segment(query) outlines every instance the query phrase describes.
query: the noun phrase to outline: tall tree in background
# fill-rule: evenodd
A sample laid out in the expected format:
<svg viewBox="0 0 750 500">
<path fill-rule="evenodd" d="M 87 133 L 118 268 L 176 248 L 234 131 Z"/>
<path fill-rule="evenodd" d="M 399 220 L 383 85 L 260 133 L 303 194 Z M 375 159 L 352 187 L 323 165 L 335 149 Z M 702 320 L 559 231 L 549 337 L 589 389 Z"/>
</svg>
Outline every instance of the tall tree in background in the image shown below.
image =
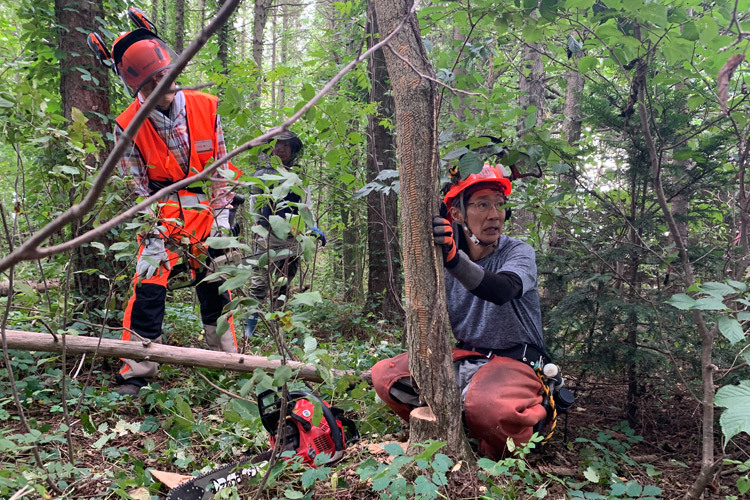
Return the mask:
<svg viewBox="0 0 750 500">
<path fill-rule="evenodd" d="M 255 0 L 254 8 L 253 29 L 253 38 L 252 51 L 253 59 L 259 71 L 263 69 L 263 56 L 264 34 L 270 8 L 272 4 L 273 0 Z M 257 90 L 257 96 L 261 96 L 261 86 L 259 80 Z"/>
<path fill-rule="evenodd" d="M 421 39 L 420 28 L 415 15 L 410 12 L 411 3 L 407 0 L 375 0 L 377 19 L 382 36 L 388 35 L 406 18 L 406 24 L 393 38 L 385 55 L 394 95 L 401 188 L 401 222 L 403 242 L 406 300 L 406 317 L 405 326 L 409 349 L 409 368 L 431 415 L 427 412 L 416 418 L 416 409 L 410 421 L 410 441 L 421 444 L 429 439 L 445 439 L 447 453 L 461 459 L 469 459 L 472 454 L 462 426 L 460 397 L 453 370 L 444 283 L 442 255 L 433 242 L 430 222 L 433 214 L 438 214 L 438 196 L 439 168 L 437 144 L 437 116 L 434 74 Z"/>
<path fill-rule="evenodd" d="M 401 303 L 401 259 L 399 251 L 397 226 L 398 206 L 398 199 L 395 193 L 391 191 L 385 193 L 380 189 L 368 195 L 368 292 L 367 302 L 369 309 L 391 322 L 395 323 L 403 319 L 403 307 Z M 382 170 L 396 170 L 396 147 L 395 138 L 383 121 L 393 122 L 395 104 L 391 93 L 384 53 L 381 49 L 373 53 L 369 60 L 369 68 L 371 84 L 370 102 L 377 103 L 377 114 L 369 114 L 368 122 L 367 182 L 372 182 Z M 369 46 L 373 45 L 379 32 L 375 10 L 369 2 L 367 30 Z"/>
<path fill-rule="evenodd" d="M 63 113 L 68 120 L 73 120 L 74 108 L 85 114 L 88 120 L 86 124 L 88 128 L 103 137 L 111 130 L 107 118 L 110 113 L 110 104 L 108 94 L 109 74 L 98 62 L 86 45 L 84 33 L 88 33 L 99 29 L 95 22 L 103 17 L 102 0 L 55 0 L 55 12 L 58 25 L 58 47 L 60 51 L 60 90 Z M 87 303 L 90 309 L 96 309 L 106 296 L 109 288 L 108 282 L 100 278 L 100 273 L 94 272 L 75 272 L 78 291 L 80 295 L 89 299 Z M 101 256 L 95 247 L 89 246 L 76 248 L 73 258 L 74 270 L 79 271 L 102 268 Z M 89 230 L 92 219 L 85 219 L 77 222 L 73 230 L 73 236 Z M 87 165 L 93 168 L 97 159 L 92 154 L 85 159 Z M 104 147 L 98 154 L 106 156 L 108 148 Z M 87 73 L 92 76 L 88 82 L 81 77 Z"/>
<path fill-rule="evenodd" d="M 221 64 L 222 72 L 226 74 L 228 72 L 229 64 L 229 55 L 230 33 L 229 29 L 230 23 L 228 22 L 222 25 L 218 32 L 217 37 L 218 49 L 217 58 Z M 218 8 L 221 8 L 227 0 L 218 0 Z"/>
<path fill-rule="evenodd" d="M 185 20 L 185 0 L 175 0 L 175 24 L 174 45 L 174 49 L 177 54 L 181 54 L 184 48 Z"/>
</svg>

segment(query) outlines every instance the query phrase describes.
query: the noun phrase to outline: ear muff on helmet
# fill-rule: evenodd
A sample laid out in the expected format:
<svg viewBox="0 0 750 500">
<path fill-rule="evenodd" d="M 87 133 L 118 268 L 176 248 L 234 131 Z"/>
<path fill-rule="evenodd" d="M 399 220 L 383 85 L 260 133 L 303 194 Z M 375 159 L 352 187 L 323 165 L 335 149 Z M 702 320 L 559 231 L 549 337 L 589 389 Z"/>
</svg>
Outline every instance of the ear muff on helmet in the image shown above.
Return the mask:
<svg viewBox="0 0 750 500">
<path fill-rule="evenodd" d="M 136 95 L 148 80 L 159 72 L 172 67 L 172 62 L 177 56 L 171 48 L 153 32 L 146 28 L 139 28 L 116 38 L 112 48 L 112 56 L 116 73 L 121 79 L 132 96 Z"/>
</svg>

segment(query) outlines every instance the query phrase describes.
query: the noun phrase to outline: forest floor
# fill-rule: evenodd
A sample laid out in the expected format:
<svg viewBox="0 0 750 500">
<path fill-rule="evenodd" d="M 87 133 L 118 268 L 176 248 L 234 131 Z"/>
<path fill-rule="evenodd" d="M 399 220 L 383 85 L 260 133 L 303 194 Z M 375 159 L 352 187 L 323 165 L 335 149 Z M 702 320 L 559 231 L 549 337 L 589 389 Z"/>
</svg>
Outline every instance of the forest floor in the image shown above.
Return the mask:
<svg viewBox="0 0 750 500">
<path fill-rule="evenodd" d="M 697 475 L 700 463 L 701 407 L 690 394 L 675 388 L 662 397 L 654 390 L 641 399 L 635 431 L 622 425 L 627 387 L 623 384 L 606 380 L 582 381 L 569 377 L 566 384 L 576 394 L 576 400 L 567 417 L 561 417 L 555 435 L 540 453 L 531 453 L 525 459 L 529 470 L 517 469 L 517 478 L 497 477 L 492 484 L 502 489 L 513 485 L 514 493 L 504 498 L 533 498 L 533 493 L 543 486 L 546 490 L 545 498 L 558 499 L 567 497 L 592 498 L 598 491 L 605 498 L 642 498 L 648 496 L 613 496 L 609 489 L 613 473 L 623 481 L 634 481 L 642 486 L 653 485 L 662 489 L 658 497 L 666 499 L 681 498 Z M 337 500 L 382 498 L 365 482 L 361 481 L 357 470 L 362 461 L 371 458 L 386 464 L 393 458 L 381 448 L 385 442 L 405 441 L 405 431 L 382 437 L 363 436 L 362 441 L 351 447 L 337 469 L 340 487 L 331 492 L 331 481 L 317 481 L 313 498 L 333 498 Z M 439 490 L 449 499 L 499 498 L 477 474 L 478 468 L 465 466 L 447 473 L 449 483 Z M 113 466 L 101 449 L 91 449 L 91 441 L 74 432 L 74 448 L 78 450 L 77 466 L 101 472 Z M 722 467 L 704 493 L 704 499 L 737 499 L 736 481 L 740 475 L 735 468 Z M 115 446 L 147 469 L 149 460 L 144 454 L 144 444 L 137 434 L 124 434 L 107 445 Z M 108 498 L 106 483 L 83 480 L 77 487 L 73 498 Z M 744 462 L 750 458 L 750 438 L 743 434 L 726 448 L 726 457 Z M 52 429 L 60 423 L 60 413 L 39 411 L 28 415 L 43 426 L 47 422 Z M 124 402 L 119 418 L 144 416 L 134 403 Z M 284 481 L 280 482 L 260 498 L 284 497 Z M 165 444 L 155 437 L 147 447 L 159 449 Z M 162 465 L 157 469 L 185 474 L 190 472 Z M 252 498 L 252 491 L 240 491 L 241 498 Z M 717 425 L 717 457 L 722 453 Z M 163 485 L 157 494 L 163 499 L 168 491 Z M 4 423 L 16 427 L 18 422 L 10 419 Z M 132 498 L 153 498 L 147 495 L 140 497 L 130 492 Z M 598 477 L 602 480 L 598 486 L 591 481 Z M 534 485 L 522 484 L 532 478 Z M 174 377 L 173 384 L 178 384 L 180 377 Z M 160 439 L 170 439 L 165 432 Z M 197 415 L 202 409 L 192 408 Z"/>
</svg>

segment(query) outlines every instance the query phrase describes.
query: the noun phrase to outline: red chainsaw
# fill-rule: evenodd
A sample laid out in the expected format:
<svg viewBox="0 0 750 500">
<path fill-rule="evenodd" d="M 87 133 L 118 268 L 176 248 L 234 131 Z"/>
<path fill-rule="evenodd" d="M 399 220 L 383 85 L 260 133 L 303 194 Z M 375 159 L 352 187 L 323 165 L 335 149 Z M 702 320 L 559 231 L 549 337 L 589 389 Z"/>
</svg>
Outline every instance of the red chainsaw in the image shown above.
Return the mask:
<svg viewBox="0 0 750 500">
<path fill-rule="evenodd" d="M 284 458 L 290 460 L 300 457 L 302 462 L 312 467 L 316 467 L 315 458 L 324 452 L 328 457 L 324 464 L 333 463 L 342 457 L 347 446 L 359 440 L 359 434 L 353 421 L 344 417 L 342 410 L 330 407 L 327 403 L 311 393 L 304 391 L 289 391 L 283 425 L 279 428 L 279 423 L 282 413 L 282 400 L 277 391 L 269 390 L 262 393 L 257 399 L 262 426 L 270 433 L 270 442 L 272 449 L 280 440 L 281 453 L 292 450 L 295 454 Z M 262 472 L 271 456 L 271 449 L 254 457 L 221 467 L 183 483 L 170 491 L 167 500 L 206 500 L 213 499 L 215 494 L 224 488 L 241 485 Z M 315 422 L 316 408 L 322 412 L 322 417 L 316 426 Z"/>
</svg>

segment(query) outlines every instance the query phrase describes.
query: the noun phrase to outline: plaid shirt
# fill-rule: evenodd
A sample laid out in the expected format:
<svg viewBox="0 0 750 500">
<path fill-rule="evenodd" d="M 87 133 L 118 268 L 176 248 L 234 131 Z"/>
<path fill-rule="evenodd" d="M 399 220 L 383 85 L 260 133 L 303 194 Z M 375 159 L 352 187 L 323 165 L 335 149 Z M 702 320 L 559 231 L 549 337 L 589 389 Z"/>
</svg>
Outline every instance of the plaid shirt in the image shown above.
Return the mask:
<svg viewBox="0 0 750 500">
<path fill-rule="evenodd" d="M 182 92 L 178 91 L 170 108 L 170 117 L 155 109 L 149 114 L 148 118 L 159 136 L 166 144 L 184 171 L 187 172 L 189 168 L 189 157 L 190 147 L 184 96 Z M 148 171 L 143 159 L 134 143 L 131 143 L 131 147 L 126 150 L 119 162 L 119 169 L 122 176 L 129 178 L 130 184 L 136 195 L 146 197 L 151 194 L 148 185 Z M 210 202 L 212 207 L 220 209 L 230 204 L 233 196 L 231 184 L 219 175 L 212 176 Z M 217 116 L 215 132 L 217 140 L 216 158 L 219 159 L 226 155 L 226 147 L 219 117 Z M 116 124 L 115 129 L 115 141 L 119 140 L 123 132 L 122 128 Z M 138 94 L 139 102 L 143 103 L 144 99 Z"/>
</svg>

